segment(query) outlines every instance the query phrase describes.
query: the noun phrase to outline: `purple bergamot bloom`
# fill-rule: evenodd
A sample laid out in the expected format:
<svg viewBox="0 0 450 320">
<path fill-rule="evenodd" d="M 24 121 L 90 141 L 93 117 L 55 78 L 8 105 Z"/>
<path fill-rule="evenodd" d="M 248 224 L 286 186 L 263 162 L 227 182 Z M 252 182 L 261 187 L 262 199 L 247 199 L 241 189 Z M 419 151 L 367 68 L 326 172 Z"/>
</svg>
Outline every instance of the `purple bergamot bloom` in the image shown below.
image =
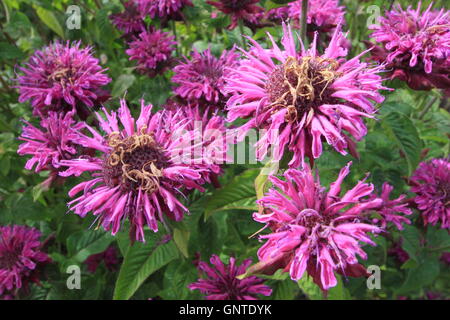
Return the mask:
<svg viewBox="0 0 450 320">
<path fill-rule="evenodd" d="M 448 159 L 433 159 L 429 161 L 420 163 L 418 167 L 410 179 L 411 189 L 416 195 L 414 199 L 418 209 L 422 212 L 423 221 L 425 225 L 435 225 L 440 223 L 442 228 L 450 229 L 450 163 Z"/>
<path fill-rule="evenodd" d="M 84 262 L 87 266 L 88 272 L 95 273 L 100 264 L 103 262 L 105 266 L 108 271 L 115 271 L 120 261 L 119 260 L 117 250 L 114 246 L 110 246 L 104 251 L 97 254 L 90 255 Z"/>
<path fill-rule="evenodd" d="M 19 139 L 26 142 L 19 146 L 18 151 L 18 155 L 32 155 L 32 158 L 28 160 L 25 166 L 26 170 L 32 170 L 35 165 L 35 172 L 39 172 L 43 170 L 54 170 L 60 167 L 59 162 L 64 159 L 68 160 L 76 157 L 79 146 L 75 142 L 79 136 L 79 132 L 83 129 L 83 123 L 77 123 L 73 118 L 73 113 L 71 112 L 64 114 L 53 112 L 49 112 L 47 117 L 40 120 L 40 128 L 35 127 L 31 123 L 24 121 L 25 125 Z"/>
<path fill-rule="evenodd" d="M 261 16 L 264 12 L 264 9 L 258 5 L 260 0 L 220 0 L 218 1 L 207 1 L 205 2 L 215 7 L 225 14 L 230 15 L 231 19 L 231 23 L 227 28 L 231 30 L 238 26 L 239 21 L 240 21 L 252 24 L 257 24 Z"/>
<path fill-rule="evenodd" d="M 92 56 L 92 47 L 80 48 L 81 42 L 65 43 L 56 42 L 36 52 L 25 66 L 20 68 L 23 74 L 18 77 L 19 102 L 31 101 L 34 115 L 46 115 L 49 110 L 66 112 L 75 108 L 81 117 L 85 118 L 90 114 L 87 108 L 103 102 L 109 98 L 108 93 L 100 88 L 112 80 L 103 72 L 107 71 L 101 67 L 98 60 Z"/>
<path fill-rule="evenodd" d="M 130 48 L 125 51 L 130 56 L 129 60 L 136 60 L 138 71 L 151 77 L 164 73 L 167 70 L 171 63 L 172 52 L 174 52 L 176 43 L 173 36 L 168 33 L 161 30 L 152 29 L 150 30 L 144 30 L 128 44 Z"/>
<path fill-rule="evenodd" d="M 376 41 L 382 44 L 382 47 L 376 47 L 372 52 L 375 60 L 387 63 L 386 69 L 390 70 L 391 78 L 397 78 L 406 82 L 414 90 L 429 90 L 435 87 L 450 91 L 450 10 L 432 11 L 432 3 L 425 11 L 421 11 L 420 1 L 416 9 L 412 9 L 410 5 L 405 11 L 399 4 L 391 11 L 386 12 L 385 16 L 379 18 L 379 23 L 368 27 L 373 30 L 371 37 Z"/>
<path fill-rule="evenodd" d="M 117 29 L 127 34 L 132 34 L 141 32 L 145 27 L 144 20 L 145 16 L 141 10 L 139 10 L 138 5 L 132 0 L 131 0 L 124 3 L 125 10 L 119 13 L 110 15 L 111 22 Z"/>
<path fill-rule="evenodd" d="M 390 194 L 394 188 L 389 183 L 385 182 L 382 186 L 382 190 L 380 196 L 373 194 L 372 199 L 378 198 L 382 200 L 382 203 L 377 207 L 372 210 L 377 212 L 380 217 L 373 220 L 374 223 L 379 222 L 379 224 L 382 228 L 386 228 L 389 223 L 391 223 L 399 230 L 403 230 L 403 223 L 407 224 L 411 224 L 411 220 L 404 216 L 399 214 L 401 213 L 405 215 L 412 215 L 412 210 L 408 206 L 405 195 L 401 195 L 397 198 L 392 200 L 390 198 Z"/>
<path fill-rule="evenodd" d="M 257 300 L 257 295 L 260 294 L 266 296 L 271 296 L 272 290 L 268 286 L 264 284 L 264 280 L 255 276 L 251 276 L 241 280 L 236 277 L 243 274 L 251 264 L 251 259 L 246 259 L 241 265 L 237 266 L 235 258 L 230 257 L 228 266 L 224 264 L 217 255 L 212 255 L 210 259 L 211 267 L 208 263 L 201 261 L 198 264 L 198 268 L 207 278 L 202 278 L 187 287 L 192 290 L 197 290 L 206 295 L 206 300 Z"/>
<path fill-rule="evenodd" d="M 141 11 L 149 15 L 152 19 L 156 17 L 163 18 L 173 18 L 178 17 L 182 9 L 186 6 L 193 6 L 191 0 L 135 0 Z"/>
<path fill-rule="evenodd" d="M 174 74 L 172 81 L 179 86 L 173 91 L 181 97 L 187 100 L 188 103 L 197 105 L 208 105 L 215 106 L 219 109 L 224 109 L 228 95 L 224 92 L 225 80 L 229 68 L 236 66 L 239 55 L 234 49 L 227 51 L 225 49 L 219 59 L 211 54 L 210 48 L 202 53 L 194 50 L 190 60 L 185 57 L 185 62 L 181 63 L 174 68 Z"/>
<path fill-rule="evenodd" d="M 41 233 L 36 229 L 24 226 L 15 225 L 13 226 L 6 226 L 0 227 L 0 296 L 11 294 L 17 289 L 27 289 L 29 281 L 38 282 L 37 269 L 40 265 L 50 262 L 48 255 L 41 251 L 41 244 L 40 239 Z"/>
<path fill-rule="evenodd" d="M 264 223 L 271 229 L 271 233 L 259 236 L 268 241 L 257 251 L 260 262 L 258 269 L 274 271 L 278 268 L 290 273 L 291 280 L 298 281 L 307 272 L 321 289 L 325 291 L 337 285 L 336 272 L 346 276 L 358 277 L 367 275 L 366 269 L 358 262 L 357 256 L 366 259 L 367 255 L 363 249 L 361 243 L 375 245 L 368 234 L 378 234 L 382 229 L 372 223 L 366 216 L 375 208 L 379 207 L 382 202 L 380 198 L 370 199 L 374 187 L 363 180 L 358 182 L 355 186 L 341 196 L 341 186 L 345 177 L 349 174 L 351 162 L 341 170 L 337 180 L 330 185 L 329 191 L 320 185 L 319 178 L 315 178 L 307 165 L 303 170 L 289 169 L 284 173 L 284 181 L 272 175 L 268 176 L 273 186 L 258 202 L 263 209 L 260 213 L 254 213 L 254 219 L 259 222 Z"/>
<path fill-rule="evenodd" d="M 98 157 L 84 157 L 77 159 L 60 161 L 69 168 L 60 174 L 64 176 L 74 175 L 79 176 L 85 172 L 91 172 L 92 179 L 79 184 L 69 191 L 69 196 L 73 197 L 81 191 L 82 195 L 69 203 L 70 209 L 83 218 L 90 212 L 97 217 L 99 224 L 106 230 L 112 230 L 113 236 L 118 232 L 125 219 L 129 219 L 131 226 L 130 235 L 140 241 L 144 241 L 144 226 L 147 225 L 154 233 L 158 231 L 158 220 L 164 222 L 164 215 L 179 222 L 188 210 L 177 198 L 184 195 L 183 190 L 197 189 L 203 191 L 201 184 L 204 183 L 202 173 L 208 170 L 214 159 L 205 159 L 204 142 L 200 130 L 190 130 L 186 129 L 192 119 L 180 118 L 181 111 L 161 110 L 154 114 L 151 113 L 152 106 L 141 103 L 141 110 L 138 120 L 133 119 L 125 101 L 121 99 L 121 106 L 117 114 L 103 109 L 106 119 L 97 114 L 100 126 L 106 135 L 101 134 L 87 124 L 85 126 L 91 132 L 92 136 L 81 135 L 77 142 L 83 146 L 97 150 L 102 154 Z M 123 127 L 119 127 L 118 119 Z"/>
<path fill-rule="evenodd" d="M 298 53 L 290 27 L 284 25 L 283 50 L 276 44 L 270 34 L 268 35 L 272 42 L 272 49 L 265 49 L 251 38 L 252 48 L 246 52 L 238 67 L 234 68 L 227 80 L 226 92 L 231 94 L 227 104 L 229 122 L 241 118 L 248 119 L 247 123 L 238 128 L 238 139 L 242 140 L 251 128 L 266 130 L 256 145 L 259 160 L 263 159 L 271 146 L 274 160 L 281 160 L 287 147 L 293 154 L 293 158 L 289 165 L 297 168 L 307 155 L 311 161 L 321 155 L 323 139 L 342 155 L 347 154 L 347 147 L 354 155 L 355 142 L 350 136 L 359 141 L 366 135 L 367 129 L 363 121 L 364 117 L 373 118 L 376 111 L 374 102 L 381 103 L 384 99 L 378 91 L 386 88 L 382 86 L 382 78 L 377 74 L 382 70 L 382 66 L 373 67 L 359 60 L 365 52 L 349 60 L 343 58 L 348 51 L 340 45 L 344 36 L 337 28 L 324 54 L 318 55 L 316 48 L 316 36 L 309 50 L 303 49 Z"/>
</svg>

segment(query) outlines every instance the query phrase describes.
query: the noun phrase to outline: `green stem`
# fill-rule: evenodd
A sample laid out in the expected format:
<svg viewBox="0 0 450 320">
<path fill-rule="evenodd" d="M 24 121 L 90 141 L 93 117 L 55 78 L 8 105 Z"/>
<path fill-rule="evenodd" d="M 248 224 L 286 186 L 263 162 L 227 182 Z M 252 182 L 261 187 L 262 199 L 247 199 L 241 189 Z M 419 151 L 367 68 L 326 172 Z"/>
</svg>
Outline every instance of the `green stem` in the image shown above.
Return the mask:
<svg viewBox="0 0 450 320">
<path fill-rule="evenodd" d="M 171 23 L 172 31 L 175 37 L 176 44 L 176 48 L 177 56 L 180 57 L 181 57 L 180 46 L 178 40 L 177 32 L 176 28 L 176 24 L 175 21 L 172 20 Z"/>
<path fill-rule="evenodd" d="M 301 39 L 305 48 L 308 46 L 307 31 L 307 20 L 308 4 L 308 0 L 303 0 L 302 3 L 301 20 L 300 22 L 301 26 L 300 33 Z"/>
<path fill-rule="evenodd" d="M 243 20 L 241 19 L 239 19 L 239 24 L 238 22 L 239 27 L 239 31 L 241 36 L 242 48 L 245 50 L 247 50 L 247 46 L 245 37 L 244 36 L 244 29 Z"/>
</svg>

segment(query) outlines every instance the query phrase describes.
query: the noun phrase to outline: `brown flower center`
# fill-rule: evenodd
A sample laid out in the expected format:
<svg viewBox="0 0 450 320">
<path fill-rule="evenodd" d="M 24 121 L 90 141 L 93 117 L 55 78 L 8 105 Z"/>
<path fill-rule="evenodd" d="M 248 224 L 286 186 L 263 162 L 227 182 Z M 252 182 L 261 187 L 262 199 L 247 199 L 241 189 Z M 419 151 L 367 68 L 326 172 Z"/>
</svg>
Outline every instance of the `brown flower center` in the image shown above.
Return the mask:
<svg viewBox="0 0 450 320">
<path fill-rule="evenodd" d="M 151 193 L 159 188 L 159 181 L 162 176 L 162 172 L 169 164 L 169 159 L 162 148 L 156 142 L 152 134 L 145 133 L 146 128 L 144 126 L 139 133 L 122 139 L 120 133 L 116 132 L 111 133 L 108 138 L 108 143 L 112 150 L 105 159 L 103 172 L 106 183 L 113 187 L 120 185 L 123 190 L 136 192 L 140 189 L 145 192 Z"/>
<path fill-rule="evenodd" d="M 288 108 L 287 121 L 301 120 L 304 114 L 312 112 L 321 104 L 333 103 L 336 99 L 331 97 L 331 92 L 328 88 L 340 74 L 337 70 L 339 66 L 338 62 L 333 59 L 326 59 L 319 57 L 304 57 L 299 60 L 290 56 L 284 64 L 277 67 L 270 76 L 265 86 L 267 92 L 271 103 L 269 107 L 275 111 L 282 108 Z"/>
</svg>

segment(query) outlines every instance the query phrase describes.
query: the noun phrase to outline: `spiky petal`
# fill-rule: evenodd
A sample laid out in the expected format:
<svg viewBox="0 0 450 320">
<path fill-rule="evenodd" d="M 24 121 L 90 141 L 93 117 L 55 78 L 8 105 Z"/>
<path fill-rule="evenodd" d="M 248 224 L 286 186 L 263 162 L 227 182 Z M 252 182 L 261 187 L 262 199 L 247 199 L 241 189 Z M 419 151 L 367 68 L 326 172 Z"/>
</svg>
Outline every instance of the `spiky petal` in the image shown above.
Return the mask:
<svg viewBox="0 0 450 320">
<path fill-rule="evenodd" d="M 188 130 L 192 119 L 181 117 L 182 110 L 162 110 L 152 114 L 152 106 L 142 103 L 139 117 L 135 122 L 125 101 L 121 99 L 121 106 L 117 114 L 103 109 L 106 119 L 98 114 L 98 121 L 105 134 L 101 134 L 90 126 L 86 125 L 92 136 L 81 135 L 77 142 L 82 146 L 98 150 L 101 156 L 97 157 L 85 157 L 77 159 L 60 161 L 68 169 L 60 174 L 64 176 L 73 175 L 79 176 L 85 172 L 90 173 L 92 178 L 77 185 L 68 194 L 72 197 L 81 192 L 80 196 L 69 203 L 70 209 L 83 218 L 90 212 L 97 217 L 99 224 L 106 230 L 111 230 L 113 236 L 117 233 L 125 220 L 129 220 L 131 227 L 130 234 L 135 240 L 144 241 L 144 226 L 146 225 L 155 232 L 159 231 L 157 221 L 165 221 L 165 215 L 179 222 L 188 210 L 179 199 L 186 192 L 192 189 L 203 191 L 201 184 L 205 183 L 204 176 L 214 159 L 206 158 L 208 154 L 204 149 L 202 134 L 198 129 Z"/>
<path fill-rule="evenodd" d="M 225 265 L 217 255 L 212 255 L 210 259 L 211 266 L 201 260 L 198 264 L 198 268 L 207 278 L 202 278 L 187 287 L 192 290 L 198 290 L 206 295 L 206 300 L 257 300 L 257 295 L 271 296 L 272 291 L 268 286 L 263 284 L 264 280 L 255 276 L 251 276 L 241 280 L 237 279 L 236 277 L 245 273 L 247 269 L 251 264 L 251 260 L 247 259 L 240 265 L 236 265 L 236 260 L 232 256 L 229 260 L 229 264 Z"/>
<path fill-rule="evenodd" d="M 112 80 L 103 72 L 107 71 L 101 67 L 98 60 L 92 56 L 92 47 L 81 48 L 81 42 L 65 43 L 56 42 L 44 48 L 35 52 L 26 65 L 19 70 L 24 74 L 18 77 L 19 102 L 31 101 L 34 115 L 46 115 L 49 110 L 66 112 L 76 108 L 81 117 L 85 117 L 89 114 L 85 107 L 91 107 L 104 101 L 108 98 L 107 92 L 101 89 Z"/>
<path fill-rule="evenodd" d="M 306 272 L 311 276 L 316 284 L 325 291 L 337 285 L 336 271 L 345 276 L 366 276 L 365 268 L 358 263 L 358 256 L 363 259 L 367 259 L 367 254 L 362 248 L 361 243 L 376 245 L 368 235 L 379 233 L 382 229 L 372 224 L 366 215 L 370 210 L 377 207 L 382 203 L 381 199 L 376 198 L 372 200 L 368 198 L 374 190 L 373 185 L 366 183 L 365 179 L 358 182 L 356 186 L 341 195 L 341 186 L 344 179 L 349 173 L 350 163 L 340 171 L 338 179 L 330 185 L 329 191 L 325 190 L 313 176 L 310 169 L 306 166 L 303 170 L 289 169 L 284 174 L 284 181 L 272 175 L 268 177 L 274 186 L 258 202 L 265 210 L 253 216 L 256 221 L 263 223 L 273 231 L 259 237 L 268 241 L 257 252 L 262 266 L 273 271 L 279 268 L 290 273 L 291 279 L 296 281 L 302 278 Z"/>
<path fill-rule="evenodd" d="M 51 260 L 46 253 L 42 252 L 40 238 L 41 234 L 38 230 L 24 226 L 15 225 L 11 226 L 4 226 L 0 227 L 0 297 L 4 294 L 11 293 L 16 289 L 26 288 L 29 281 L 37 281 L 35 272 L 39 265 L 47 263 Z"/>
<path fill-rule="evenodd" d="M 410 179 L 412 192 L 416 193 L 414 200 L 419 210 L 421 210 L 423 219 L 425 225 L 435 225 L 440 224 L 442 228 L 450 229 L 450 163 L 448 159 L 433 159 L 429 161 L 420 163 L 418 167 Z"/>
<path fill-rule="evenodd" d="M 355 142 L 351 137 L 359 141 L 366 135 L 367 131 L 363 118 L 373 118 L 376 111 L 374 103 L 381 103 L 384 99 L 378 91 L 386 88 L 382 86 L 382 78 L 377 74 L 382 70 L 382 66 L 373 67 L 366 63 L 360 61 L 360 55 L 345 61 L 347 50 L 340 45 L 344 36 L 337 28 L 324 54 L 318 54 L 315 40 L 309 50 L 303 49 L 299 52 L 296 47 L 293 35 L 289 26 L 284 25 L 283 30 L 282 49 L 277 45 L 269 34 L 273 47 L 265 50 L 258 42 L 249 39 L 253 47 L 244 53 L 245 58 L 241 60 L 239 66 L 233 69 L 228 79 L 226 90 L 230 95 L 227 105 L 229 122 L 242 118 L 249 120 L 237 129 L 240 140 L 253 127 L 264 131 L 256 145 L 259 159 L 263 159 L 271 147 L 274 160 L 280 160 L 288 149 L 294 154 L 289 166 L 298 167 L 307 155 L 311 160 L 319 157 L 322 152 L 322 141 L 324 140 L 342 155 L 348 154 L 346 149 L 355 150 Z"/>
</svg>

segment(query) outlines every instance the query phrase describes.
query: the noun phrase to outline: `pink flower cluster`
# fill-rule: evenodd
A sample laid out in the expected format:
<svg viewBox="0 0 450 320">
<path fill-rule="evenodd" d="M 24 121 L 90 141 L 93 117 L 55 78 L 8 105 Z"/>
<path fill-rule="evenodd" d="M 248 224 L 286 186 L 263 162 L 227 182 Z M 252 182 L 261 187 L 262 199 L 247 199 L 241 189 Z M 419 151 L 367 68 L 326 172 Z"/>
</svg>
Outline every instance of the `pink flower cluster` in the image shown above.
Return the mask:
<svg viewBox="0 0 450 320">
<path fill-rule="evenodd" d="M 28 283 L 31 281 L 37 282 L 37 274 L 36 274 L 38 267 L 50 261 L 46 253 L 42 252 L 41 243 L 39 240 L 41 234 L 38 230 L 24 226 L 15 225 L 13 226 L 6 226 L 0 227 L 0 297 L 3 295 L 12 294 L 15 289 L 27 288 Z"/>
<path fill-rule="evenodd" d="M 379 24 L 368 27 L 374 31 L 371 36 L 376 42 L 381 43 L 383 47 L 376 47 L 373 51 L 374 59 L 388 63 L 387 68 L 392 69 L 390 78 L 398 78 L 406 82 L 412 88 L 416 90 L 428 90 L 434 87 L 450 90 L 450 11 L 443 9 L 436 11 L 432 11 L 432 3 L 425 11 L 421 10 L 420 2 L 415 10 L 410 6 L 404 11 L 399 4 L 391 11 L 386 12 L 385 16 L 379 18 Z"/>
<path fill-rule="evenodd" d="M 175 49 L 176 42 L 174 41 L 174 37 L 168 33 L 160 30 L 152 29 L 148 31 L 143 31 L 128 44 L 130 48 L 125 51 L 130 56 L 129 60 L 136 60 L 137 64 L 137 68 L 141 73 L 146 74 L 152 77 L 164 72 L 169 67 L 172 54 Z"/>
<path fill-rule="evenodd" d="M 231 30 L 237 27 L 239 23 L 239 21 L 253 24 L 257 24 L 259 19 L 261 18 L 261 15 L 264 11 L 264 9 L 258 5 L 259 0 L 222 0 L 218 1 L 207 1 L 205 2 L 215 7 L 225 14 L 230 15 L 231 19 L 231 23 L 227 28 Z"/>
<path fill-rule="evenodd" d="M 179 195 L 183 196 L 183 190 L 197 189 L 203 191 L 201 185 L 205 183 L 205 173 L 218 170 L 212 163 L 218 163 L 223 154 L 219 152 L 212 154 L 191 145 L 191 141 L 198 141 L 201 147 L 207 143 L 202 137 L 202 131 L 197 128 L 188 129 L 194 119 L 186 118 L 181 108 L 175 111 L 162 110 L 152 114 L 152 106 L 141 103 L 140 115 L 136 121 L 132 116 L 125 101 L 121 99 L 121 106 L 117 114 L 103 109 L 106 119 L 97 113 L 98 122 L 105 134 L 101 134 L 89 125 L 85 125 L 93 136 L 80 135 L 77 141 L 80 145 L 97 150 L 103 155 L 99 157 L 85 157 L 69 160 L 62 160 L 60 164 L 69 168 L 60 175 L 67 176 L 74 175 L 79 176 L 85 172 L 91 173 L 92 179 L 79 184 L 69 191 L 71 198 L 82 191 L 82 195 L 69 203 L 71 210 L 83 217 L 90 212 L 97 217 L 98 223 L 106 230 L 111 230 L 113 235 L 118 232 L 124 220 L 129 219 L 134 240 L 144 241 L 144 226 L 148 225 L 151 230 L 158 231 L 158 220 L 164 223 L 165 215 L 179 222 L 188 210 L 178 199 Z M 211 125 L 214 129 L 221 124 L 212 118 Z M 213 156 L 219 158 L 214 161 Z"/>
<path fill-rule="evenodd" d="M 34 115 L 45 115 L 50 110 L 66 112 L 76 108 L 80 115 L 85 116 L 89 114 L 85 107 L 93 107 L 97 104 L 105 101 L 109 97 L 106 91 L 100 89 L 112 80 L 104 74 L 105 70 L 99 65 L 98 60 L 92 56 L 92 47 L 80 48 L 81 42 L 76 42 L 63 44 L 56 42 L 38 51 L 30 58 L 26 66 L 19 69 L 24 73 L 18 77 L 19 102 L 31 100 Z"/>
<path fill-rule="evenodd" d="M 221 109 L 225 106 L 228 96 L 225 91 L 225 80 L 229 72 L 228 69 L 236 66 L 238 55 L 233 48 L 231 51 L 224 50 L 219 59 L 212 55 L 210 49 L 200 53 L 194 49 L 192 57 L 189 61 L 186 57 L 185 61 L 176 66 L 173 70 L 175 74 L 172 79 L 173 82 L 179 85 L 174 91 L 179 96 L 187 100 L 189 104 L 213 105 Z"/>
<path fill-rule="evenodd" d="M 68 160 L 76 156 L 78 145 L 74 142 L 78 137 L 79 133 L 83 127 L 83 123 L 76 123 L 71 112 L 65 114 L 50 112 L 47 118 L 43 118 L 40 124 L 42 128 L 37 128 L 30 123 L 26 121 L 20 139 L 27 142 L 20 145 L 18 150 L 18 154 L 23 155 L 32 155 L 32 158 L 28 160 L 25 166 L 26 170 L 32 170 L 35 165 L 35 172 L 39 172 L 43 170 L 52 170 L 60 167 L 59 162 L 64 159 Z"/>
<path fill-rule="evenodd" d="M 421 163 L 410 179 L 411 191 L 417 194 L 414 200 L 417 205 L 418 209 L 422 211 L 422 217 L 425 225 L 435 225 L 440 223 L 442 229 L 450 229 L 450 163 L 448 159 L 433 159 L 429 161 Z"/>
<path fill-rule="evenodd" d="M 182 8 L 186 6 L 193 6 L 191 0 L 135 0 L 138 5 L 140 11 L 145 13 L 149 15 L 152 19 L 156 17 L 162 18 L 166 18 L 175 17 L 180 13 Z"/>
<path fill-rule="evenodd" d="M 343 6 L 339 6 L 339 0 L 309 0 L 308 2 L 307 23 L 309 32 L 315 31 L 328 32 L 343 22 L 345 12 Z M 286 6 L 284 6 L 270 10 L 267 13 L 268 18 L 277 21 L 284 21 L 291 19 L 297 27 L 299 26 L 302 10 L 302 0 L 289 2 Z"/>
<path fill-rule="evenodd" d="M 211 267 L 207 262 L 199 261 L 198 268 L 207 278 L 202 278 L 187 287 L 192 290 L 198 290 L 206 295 L 206 300 L 257 300 L 257 295 L 259 294 L 267 296 L 271 295 L 272 291 L 267 285 L 263 284 L 264 280 L 255 276 L 251 276 L 241 280 L 236 277 L 244 274 L 251 263 L 250 259 L 245 260 L 241 265 L 237 266 L 235 258 L 231 257 L 228 265 L 225 265 L 217 255 L 213 255 L 210 259 Z"/>
<path fill-rule="evenodd" d="M 285 271 L 290 273 L 292 280 L 296 281 L 302 278 L 306 271 L 320 288 L 325 291 L 337 285 L 336 272 L 344 276 L 360 277 L 366 275 L 365 269 L 358 261 L 358 256 L 365 260 L 367 256 L 360 243 L 376 245 L 369 235 L 380 233 L 383 229 L 378 226 L 368 217 L 372 211 L 377 211 L 386 216 L 384 210 L 388 210 L 385 206 L 390 189 L 385 187 L 381 198 L 373 197 L 374 187 L 363 180 L 358 182 L 356 186 L 341 195 L 341 188 L 344 178 L 349 174 L 351 162 L 341 170 L 337 180 L 331 184 L 328 192 L 319 183 L 319 177 L 314 177 L 310 169 L 306 166 L 303 170 L 289 169 L 284 174 L 284 181 L 272 175 L 269 179 L 273 186 L 258 202 L 265 209 L 260 213 L 254 213 L 254 220 L 263 223 L 273 232 L 259 236 L 267 242 L 258 250 L 258 256 L 261 262 L 259 269 L 272 272 L 281 268 Z M 390 221 L 394 211 L 405 212 L 403 206 L 396 206 L 387 216 Z"/>
<path fill-rule="evenodd" d="M 259 160 L 265 158 L 271 146 L 273 159 L 277 161 L 281 160 L 287 149 L 294 154 L 289 167 L 299 167 L 307 155 L 311 160 L 319 157 L 322 153 L 322 138 L 338 152 L 345 155 L 348 148 L 355 155 L 355 142 L 351 137 L 359 141 L 366 135 L 367 131 L 363 118 L 373 118 L 376 111 L 374 103 L 381 103 L 384 99 L 379 90 L 386 89 L 382 84 L 382 78 L 377 74 L 382 70 L 382 66 L 373 67 L 360 61 L 361 54 L 349 60 L 344 59 L 348 52 L 340 44 L 344 36 L 337 28 L 324 54 L 319 54 L 316 49 L 316 37 L 309 50 L 303 49 L 299 52 L 296 47 L 295 40 L 290 27 L 284 25 L 283 49 L 277 45 L 269 33 L 268 36 L 272 43 L 272 48 L 266 50 L 258 43 L 250 38 L 252 47 L 244 53 L 245 57 L 236 68 L 232 68 L 225 91 L 231 96 L 227 104 L 228 118 L 230 122 L 240 118 L 248 119 L 247 123 L 238 128 L 241 140 L 251 128 L 265 129 L 266 133 L 260 138 L 257 144 Z"/>
</svg>

